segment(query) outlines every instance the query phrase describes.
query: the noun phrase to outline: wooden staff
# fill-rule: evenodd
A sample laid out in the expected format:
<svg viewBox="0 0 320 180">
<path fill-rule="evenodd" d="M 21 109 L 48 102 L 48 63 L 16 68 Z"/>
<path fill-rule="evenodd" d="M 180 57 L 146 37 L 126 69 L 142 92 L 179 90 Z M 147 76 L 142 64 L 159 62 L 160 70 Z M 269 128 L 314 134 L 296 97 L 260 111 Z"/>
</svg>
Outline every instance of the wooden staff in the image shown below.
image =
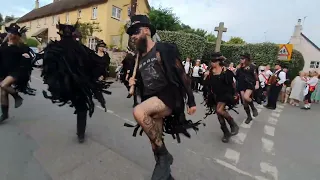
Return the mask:
<svg viewBox="0 0 320 180">
<path fill-rule="evenodd" d="M 135 64 L 132 77 L 131 78 L 135 79 L 138 66 L 139 54 L 138 52 L 135 60 Z M 133 85 L 130 87 L 129 94 L 132 95 L 134 94 L 134 90 L 135 88 L 134 87 L 136 86 Z"/>
</svg>

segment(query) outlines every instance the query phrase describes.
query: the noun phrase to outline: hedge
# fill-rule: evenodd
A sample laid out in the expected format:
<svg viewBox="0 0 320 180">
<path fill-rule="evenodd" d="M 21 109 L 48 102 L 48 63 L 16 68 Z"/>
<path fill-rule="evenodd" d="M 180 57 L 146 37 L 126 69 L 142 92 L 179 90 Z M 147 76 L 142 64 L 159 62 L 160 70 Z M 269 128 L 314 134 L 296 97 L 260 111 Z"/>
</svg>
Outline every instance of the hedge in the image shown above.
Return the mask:
<svg viewBox="0 0 320 180">
<path fill-rule="evenodd" d="M 163 31 L 157 31 L 157 32 L 160 37 L 161 41 L 167 42 L 174 43 L 178 46 L 180 54 L 182 59 L 187 59 L 185 58 L 189 57 L 192 59 L 201 59 L 206 45 L 205 43 L 206 39 L 200 36 L 193 34 L 183 32 Z"/>
<path fill-rule="evenodd" d="M 30 47 L 37 47 L 39 43 L 36 39 L 32 38 L 29 38 L 26 40 L 26 44 Z"/>
<path fill-rule="evenodd" d="M 182 59 L 185 59 L 186 57 L 190 57 L 193 59 L 200 59 L 204 62 L 210 62 L 210 53 L 214 51 L 215 47 L 214 43 L 207 42 L 204 38 L 197 35 L 181 32 L 162 31 L 158 31 L 161 41 L 175 43 L 178 47 L 181 54 Z M 278 56 L 279 46 L 273 43 L 260 43 L 256 44 L 248 44 L 242 45 L 222 44 L 221 47 L 221 53 L 231 62 L 238 65 L 240 55 L 246 52 L 251 54 L 251 57 L 258 66 L 263 65 L 269 65 L 273 66 L 277 60 Z M 294 49 L 291 61 L 283 61 L 284 65 L 288 66 L 289 70 L 289 77 L 292 78 L 298 74 L 298 72 L 302 70 L 304 66 L 304 59 L 301 53 L 295 50 Z"/>
</svg>

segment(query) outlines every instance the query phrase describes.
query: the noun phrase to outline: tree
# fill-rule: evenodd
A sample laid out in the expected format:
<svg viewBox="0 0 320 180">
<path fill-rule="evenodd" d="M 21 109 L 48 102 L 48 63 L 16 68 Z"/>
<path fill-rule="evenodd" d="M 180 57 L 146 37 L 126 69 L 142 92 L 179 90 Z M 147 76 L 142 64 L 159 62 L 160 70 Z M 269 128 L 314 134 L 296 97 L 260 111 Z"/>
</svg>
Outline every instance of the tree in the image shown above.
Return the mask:
<svg viewBox="0 0 320 180">
<path fill-rule="evenodd" d="M 172 12 L 172 9 L 168 8 L 162 8 L 156 9 L 152 7 L 150 12 L 148 14 L 151 24 L 158 30 L 162 30 L 177 31 L 181 29 L 180 21 L 178 17 Z"/>
<path fill-rule="evenodd" d="M 231 37 L 229 41 L 225 43 L 228 44 L 245 44 L 246 43 L 242 38 L 238 37 Z"/>
<path fill-rule="evenodd" d="M 6 16 L 4 22 L 5 23 L 7 23 L 14 20 L 16 18 L 12 15 L 10 16 Z"/>
<path fill-rule="evenodd" d="M 87 40 L 88 37 L 93 35 L 94 32 L 100 32 L 102 31 L 99 25 L 100 24 L 96 22 L 84 23 L 78 22 L 79 25 L 78 29 L 80 32 L 82 37 L 81 42 L 85 44 Z"/>
<path fill-rule="evenodd" d="M 204 37 L 206 38 L 208 42 L 216 42 L 216 38 L 217 39 L 215 35 L 213 33 L 209 33 Z"/>
<path fill-rule="evenodd" d="M 0 12 L 0 27 L 3 23 L 3 19 L 4 21 L 2 14 Z"/>
</svg>

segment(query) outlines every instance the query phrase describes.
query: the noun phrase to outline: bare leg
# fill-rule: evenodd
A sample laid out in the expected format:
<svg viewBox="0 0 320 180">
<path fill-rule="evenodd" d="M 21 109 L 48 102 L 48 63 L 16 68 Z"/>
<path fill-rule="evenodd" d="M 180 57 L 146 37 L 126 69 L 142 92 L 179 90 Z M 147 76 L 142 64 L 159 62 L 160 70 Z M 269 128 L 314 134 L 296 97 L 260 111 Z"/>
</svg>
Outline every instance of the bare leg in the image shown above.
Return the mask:
<svg viewBox="0 0 320 180">
<path fill-rule="evenodd" d="M 244 97 L 246 100 L 252 111 L 253 116 L 256 117 L 258 116 L 258 112 L 254 105 L 252 98 L 251 99 L 253 91 L 252 90 L 248 90 L 248 88 L 244 93 Z"/>
<path fill-rule="evenodd" d="M 156 180 L 169 179 L 171 176 L 171 172 L 170 165 L 172 164 L 173 158 L 171 154 L 167 150 L 163 142 L 162 135 L 162 118 L 171 114 L 171 110 L 157 97 L 151 97 L 135 107 L 133 114 L 136 120 L 143 129 L 149 138 L 157 161 L 155 168 L 152 175 L 152 180 Z"/>
<path fill-rule="evenodd" d="M 11 76 L 7 76 L 1 83 L 1 89 L 12 95 L 15 100 L 15 108 L 17 108 L 21 106 L 22 104 L 23 99 L 18 94 L 11 86 L 16 80 L 16 79 Z"/>
</svg>

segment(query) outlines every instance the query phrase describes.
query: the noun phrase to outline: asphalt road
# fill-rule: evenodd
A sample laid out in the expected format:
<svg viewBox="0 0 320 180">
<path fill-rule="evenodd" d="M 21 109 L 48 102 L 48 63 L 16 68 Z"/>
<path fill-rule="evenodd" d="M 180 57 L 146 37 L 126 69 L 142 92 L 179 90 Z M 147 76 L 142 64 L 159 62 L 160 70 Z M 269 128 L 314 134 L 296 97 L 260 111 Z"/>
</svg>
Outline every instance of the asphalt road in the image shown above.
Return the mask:
<svg viewBox="0 0 320 180">
<path fill-rule="evenodd" d="M 108 111 L 105 112 L 97 106 L 96 111 L 92 118 L 88 120 L 87 133 L 87 141 L 81 145 L 77 143 L 76 134 L 76 118 L 71 107 L 60 107 L 43 98 L 41 91 L 46 88 L 39 77 L 40 72 L 36 69 L 33 74 L 32 87 L 38 89 L 36 97 L 24 96 L 25 101 L 22 107 L 18 109 L 11 108 L 9 121 L 0 125 L 0 141 L 1 145 L 0 162 L 0 180 L 47 180 L 54 179 L 87 180 L 110 179 L 129 180 L 150 179 L 154 164 L 154 160 L 149 143 L 146 136 L 132 137 L 132 129 L 122 126 L 125 122 L 134 124 L 132 113 L 132 100 L 126 98 L 127 92 L 122 84 L 114 83 L 110 89 L 113 94 L 106 97 Z M 198 133 L 191 131 L 192 139 L 182 138 L 183 143 L 179 144 L 169 136 L 164 137 L 169 150 L 175 158 L 172 168 L 174 177 L 178 180 L 271 180 L 317 180 L 320 176 L 319 170 L 320 166 L 320 141 L 314 138 L 320 137 L 320 106 L 315 104 L 310 111 L 304 111 L 289 105 L 280 105 L 278 109 L 274 111 L 268 110 L 258 105 L 260 115 L 249 125 L 243 124 L 245 117 L 243 109 L 238 107 L 239 115 L 232 113 L 236 121 L 240 126 L 240 133 L 227 144 L 222 143 L 220 139 L 222 135 L 218 121 L 214 115 L 206 119 L 206 127 L 201 126 Z M 203 118 L 205 108 L 201 104 L 201 94 L 195 94 L 198 104 L 197 114 L 191 118 L 195 121 Z"/>
</svg>

